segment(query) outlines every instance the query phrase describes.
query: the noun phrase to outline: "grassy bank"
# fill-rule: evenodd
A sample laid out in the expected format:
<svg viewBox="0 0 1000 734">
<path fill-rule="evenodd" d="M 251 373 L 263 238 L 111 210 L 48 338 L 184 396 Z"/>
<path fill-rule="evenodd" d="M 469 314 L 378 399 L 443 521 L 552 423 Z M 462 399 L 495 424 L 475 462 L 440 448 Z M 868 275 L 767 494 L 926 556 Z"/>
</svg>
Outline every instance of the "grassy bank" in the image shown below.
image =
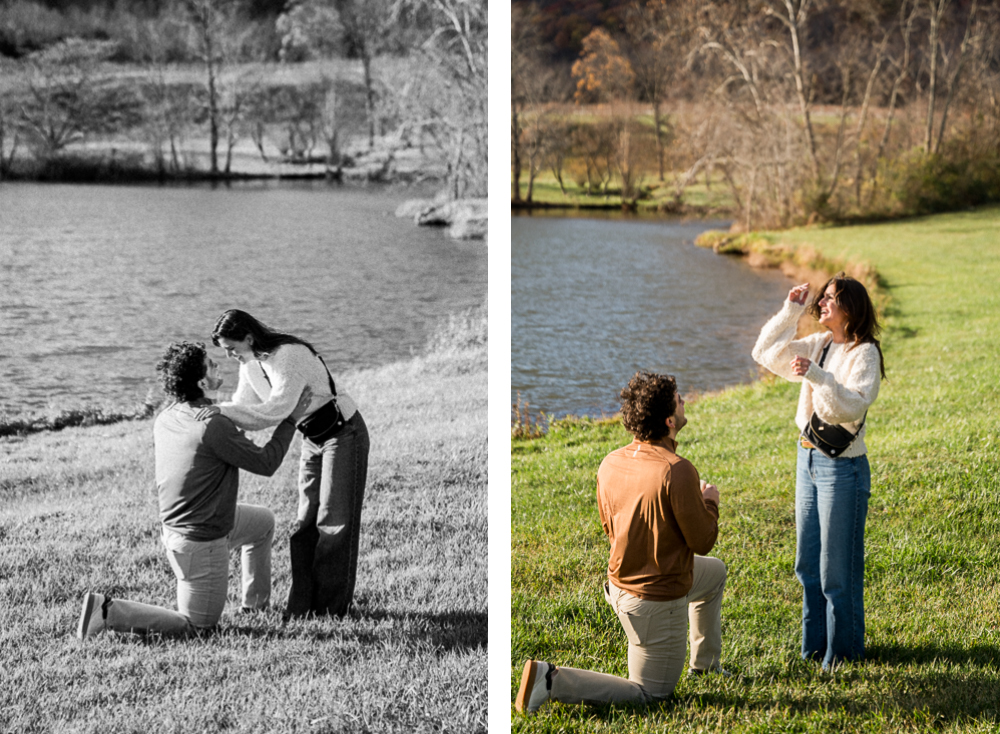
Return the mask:
<svg viewBox="0 0 1000 734">
<path fill-rule="evenodd" d="M 689 402 L 679 451 L 722 491 L 720 539 L 712 553 L 728 563 L 729 578 L 723 612 L 725 666 L 740 674 L 736 679 L 681 679 L 673 701 L 649 708 L 550 705 L 530 718 L 512 714 L 516 731 L 994 732 L 1000 729 L 1000 436 L 996 330 L 1000 320 L 1000 208 L 993 208 L 874 226 L 790 231 L 779 237 L 785 243 L 811 247 L 831 259 L 871 263 L 878 271 L 887 301 L 884 346 L 888 377 L 868 418 L 868 442 L 873 473 L 866 557 L 867 661 L 826 674 L 799 659 L 801 591 L 794 577 L 794 477 L 797 385 L 768 379 Z M 542 439 L 512 441 L 512 630 L 511 701 L 525 657 L 627 676 L 625 636 L 600 592 L 608 553 L 595 505 L 594 478 L 601 457 L 629 439 L 619 423 L 561 422 Z"/>
<path fill-rule="evenodd" d="M 589 193 L 585 179 L 577 180 L 570 173 L 564 177 L 562 189 L 552 172 L 544 171 L 539 174 L 532 187 L 532 202 L 522 200 L 527 196 L 528 186 L 526 180 L 522 177 L 521 188 L 522 202 L 511 204 L 515 209 L 552 208 L 590 210 L 596 209 L 619 210 L 625 208 L 644 213 L 673 214 L 696 216 L 730 216 L 735 207 L 730 191 L 721 176 L 714 176 L 707 180 L 703 177 L 684 188 L 680 195 L 671 180 L 681 174 L 673 171 L 665 182 L 658 181 L 654 173 L 642 178 L 639 185 L 643 192 L 642 196 L 634 201 L 623 199 L 619 180 L 609 184 L 607 194 L 599 188 Z"/>
<path fill-rule="evenodd" d="M 150 420 L 2 438 L 0 473 L 0 726 L 2 732 L 98 731 L 209 732 L 485 731 L 486 715 L 487 604 L 486 427 L 486 316 L 476 312 L 451 321 L 435 338 L 428 353 L 410 361 L 344 376 L 342 380 L 361 407 L 373 439 L 364 512 L 355 614 L 348 619 L 282 622 L 280 611 L 289 587 L 288 538 L 295 517 L 298 437 L 274 478 L 241 476 L 241 499 L 270 506 L 278 517 L 273 570 L 276 609 L 261 615 L 239 616 L 236 576 L 219 634 L 193 641 L 158 641 L 109 635 L 82 642 L 73 637 L 82 595 L 88 590 L 174 607 L 174 579 L 158 539 Z"/>
</svg>

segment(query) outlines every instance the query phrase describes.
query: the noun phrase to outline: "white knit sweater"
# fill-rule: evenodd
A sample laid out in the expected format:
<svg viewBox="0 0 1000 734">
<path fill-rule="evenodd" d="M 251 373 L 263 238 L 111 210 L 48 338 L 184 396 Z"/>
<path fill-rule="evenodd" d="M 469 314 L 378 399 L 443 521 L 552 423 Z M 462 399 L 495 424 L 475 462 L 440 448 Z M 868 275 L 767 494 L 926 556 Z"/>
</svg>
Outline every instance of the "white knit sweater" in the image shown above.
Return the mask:
<svg viewBox="0 0 1000 734">
<path fill-rule="evenodd" d="M 332 398 L 326 370 L 319 358 L 303 345 L 287 344 L 279 347 L 272 353 L 242 364 L 239 371 L 239 382 L 231 401 L 219 404 L 220 411 L 243 430 L 257 430 L 276 425 L 289 416 L 297 403 L 304 387 L 308 385 L 314 393 L 306 417 Z M 338 404 L 345 418 L 350 418 L 358 409 L 352 399 L 335 380 Z"/>
<path fill-rule="evenodd" d="M 812 334 L 800 339 L 795 339 L 797 323 L 806 306 L 786 300 L 781 310 L 764 325 L 752 352 L 755 361 L 780 377 L 802 383 L 795 422 L 801 432 L 814 411 L 824 421 L 831 424 L 842 424 L 853 432 L 857 431 L 869 407 L 877 399 L 880 383 L 880 354 L 875 344 L 865 343 L 854 346 L 846 344 L 831 344 L 822 369 L 817 364 L 824 346 L 831 337 L 829 332 Z M 867 452 L 864 440 L 867 423 L 858 437 L 841 458 L 861 456 Z M 793 375 L 790 362 L 797 356 L 807 357 L 812 363 L 804 377 Z"/>
</svg>

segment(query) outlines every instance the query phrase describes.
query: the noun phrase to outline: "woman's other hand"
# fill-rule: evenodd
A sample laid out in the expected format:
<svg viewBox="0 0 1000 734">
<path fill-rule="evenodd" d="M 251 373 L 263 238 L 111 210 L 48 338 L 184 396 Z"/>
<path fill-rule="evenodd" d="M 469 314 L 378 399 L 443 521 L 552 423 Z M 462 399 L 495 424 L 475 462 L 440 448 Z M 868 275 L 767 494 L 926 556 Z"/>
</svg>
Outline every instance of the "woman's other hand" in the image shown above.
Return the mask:
<svg viewBox="0 0 1000 734">
<path fill-rule="evenodd" d="M 222 413 L 219 407 L 215 405 L 210 405 L 199 410 L 194 416 L 196 420 L 204 421 L 215 415 Z"/>
<path fill-rule="evenodd" d="M 788 300 L 799 305 L 805 305 L 809 291 L 809 284 L 805 283 L 794 287 L 789 291 Z"/>
<path fill-rule="evenodd" d="M 799 376 L 805 376 L 811 365 L 811 360 L 805 357 L 797 356 L 791 362 L 791 368 L 794 375 Z"/>
<path fill-rule="evenodd" d="M 293 410 L 289 417 L 293 422 L 298 423 L 307 411 L 313 397 L 313 393 L 310 387 L 306 386 L 304 389 L 296 406 Z"/>
</svg>

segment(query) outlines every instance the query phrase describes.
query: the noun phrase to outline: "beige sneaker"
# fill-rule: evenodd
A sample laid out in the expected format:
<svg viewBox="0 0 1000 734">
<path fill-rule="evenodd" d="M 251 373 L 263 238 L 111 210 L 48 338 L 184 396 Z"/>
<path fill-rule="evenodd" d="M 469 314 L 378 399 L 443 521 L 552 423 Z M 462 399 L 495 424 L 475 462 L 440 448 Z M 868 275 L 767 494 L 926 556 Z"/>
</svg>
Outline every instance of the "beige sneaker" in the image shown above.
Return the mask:
<svg viewBox="0 0 1000 734">
<path fill-rule="evenodd" d="M 515 709 L 522 713 L 530 713 L 536 711 L 549 700 L 551 687 L 551 674 L 556 670 L 555 666 L 548 663 L 529 659 L 525 664 L 522 673 L 519 690 L 515 702 Z"/>
<path fill-rule="evenodd" d="M 99 594 L 88 592 L 83 601 L 82 609 L 77 630 L 77 637 L 83 639 L 105 631 L 106 606 L 112 601 L 109 597 Z"/>
</svg>

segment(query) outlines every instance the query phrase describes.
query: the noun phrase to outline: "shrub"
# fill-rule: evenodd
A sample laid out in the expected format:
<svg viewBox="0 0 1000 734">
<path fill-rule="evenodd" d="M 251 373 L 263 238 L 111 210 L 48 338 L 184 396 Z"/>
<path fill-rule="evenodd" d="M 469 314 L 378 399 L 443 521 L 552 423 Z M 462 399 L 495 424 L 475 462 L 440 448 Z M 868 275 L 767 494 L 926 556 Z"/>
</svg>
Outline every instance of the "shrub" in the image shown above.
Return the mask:
<svg viewBox="0 0 1000 734">
<path fill-rule="evenodd" d="M 967 208 L 1000 199 L 1000 154 L 996 145 L 982 145 L 983 140 L 974 142 L 966 137 L 945 143 L 939 152 L 928 155 L 921 149 L 900 160 L 896 168 L 894 195 L 904 214 L 919 215 Z"/>
</svg>

